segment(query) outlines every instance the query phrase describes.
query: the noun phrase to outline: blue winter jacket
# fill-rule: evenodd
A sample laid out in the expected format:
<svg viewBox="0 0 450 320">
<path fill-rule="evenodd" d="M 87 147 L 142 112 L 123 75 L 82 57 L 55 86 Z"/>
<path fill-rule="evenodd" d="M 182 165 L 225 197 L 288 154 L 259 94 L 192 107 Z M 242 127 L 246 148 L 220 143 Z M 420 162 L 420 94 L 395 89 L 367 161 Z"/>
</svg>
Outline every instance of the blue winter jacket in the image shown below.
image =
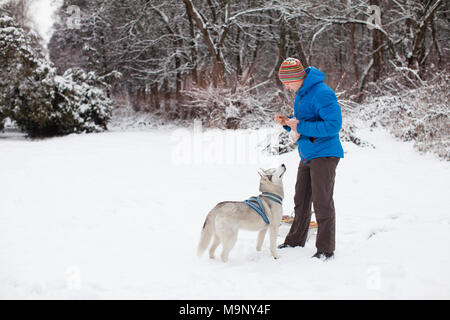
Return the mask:
<svg viewBox="0 0 450 320">
<path fill-rule="evenodd" d="M 305 69 L 307 75 L 302 86 L 297 92 L 294 104 L 294 115 L 288 118 L 298 118 L 297 132 L 302 134 L 297 142 L 301 160 L 305 163 L 314 158 L 325 157 L 336 157 L 343 158 L 344 154 L 339 135 L 342 125 L 341 109 L 337 101 L 336 95 L 330 87 L 324 83 L 325 77 L 324 73 L 313 67 L 309 67 Z M 288 126 L 283 126 L 288 132 L 292 129 Z"/>
</svg>

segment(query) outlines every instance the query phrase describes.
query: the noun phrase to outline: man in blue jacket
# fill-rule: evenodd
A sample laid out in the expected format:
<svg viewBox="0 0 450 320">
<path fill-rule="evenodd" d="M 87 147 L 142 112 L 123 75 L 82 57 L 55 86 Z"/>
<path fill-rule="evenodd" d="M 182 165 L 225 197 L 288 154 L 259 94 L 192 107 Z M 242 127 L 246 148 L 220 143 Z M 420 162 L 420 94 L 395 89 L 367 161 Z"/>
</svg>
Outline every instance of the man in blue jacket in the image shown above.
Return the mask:
<svg viewBox="0 0 450 320">
<path fill-rule="evenodd" d="M 274 119 L 295 137 L 298 147 L 298 151 L 301 159 L 298 169 L 294 200 L 295 217 L 289 232 L 280 248 L 300 246 L 304 246 L 307 238 L 311 215 L 311 205 L 313 204 L 318 227 L 316 242 L 317 253 L 312 257 L 329 259 L 334 256 L 335 244 L 335 211 L 333 195 L 336 168 L 340 159 L 344 157 L 343 149 L 340 140 L 339 135 L 342 125 L 341 109 L 332 89 L 324 83 L 325 77 L 321 71 L 313 67 L 304 69 L 300 61 L 294 58 L 288 58 L 282 63 L 279 73 L 280 80 L 288 90 L 296 92 L 296 96 L 294 104 L 294 115 L 289 117 L 277 114 Z"/>
</svg>

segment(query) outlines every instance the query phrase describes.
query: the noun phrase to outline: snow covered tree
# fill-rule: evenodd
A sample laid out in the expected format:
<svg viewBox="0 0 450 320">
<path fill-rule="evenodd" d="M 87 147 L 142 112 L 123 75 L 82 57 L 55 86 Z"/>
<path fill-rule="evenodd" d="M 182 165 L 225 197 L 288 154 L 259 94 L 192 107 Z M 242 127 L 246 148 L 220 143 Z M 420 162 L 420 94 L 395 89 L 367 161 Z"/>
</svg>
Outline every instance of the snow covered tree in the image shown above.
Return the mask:
<svg viewBox="0 0 450 320">
<path fill-rule="evenodd" d="M 35 27 L 35 22 L 31 19 L 30 8 L 33 0 L 5 0 L 1 5 L 1 10 L 3 11 L 13 18 L 16 23 L 27 32 L 31 32 L 31 29 Z"/>
<path fill-rule="evenodd" d="M 69 70 L 62 76 L 58 76 L 54 67 L 36 48 L 35 44 L 37 40 L 20 28 L 11 17 L 3 14 L 0 18 L 0 119 L 2 123 L 7 117 L 16 122 L 19 127 L 31 137 L 42 137 L 67 134 L 77 132 L 89 132 L 105 130 L 112 108 L 112 102 L 101 88 L 97 87 L 107 85 L 93 73 L 86 73 L 81 70 Z"/>
<path fill-rule="evenodd" d="M 283 108 L 291 107 L 293 97 L 283 91 L 277 75 L 279 66 L 287 56 L 299 57 L 305 66 L 314 66 L 326 73 L 326 83 L 335 90 L 340 99 L 360 103 L 374 95 L 385 95 L 389 88 L 397 88 L 397 84 L 408 90 L 431 78 L 434 70 L 448 70 L 449 31 L 448 24 L 449 1 L 437 0 L 401 0 L 391 1 L 369 0 L 258 0 L 240 1 L 189 0 L 167 1 L 132 0 L 115 1 L 101 0 L 64 0 L 57 14 L 59 18 L 49 45 L 50 56 L 61 74 L 68 68 L 78 67 L 104 75 L 116 70 L 123 74 L 123 80 L 114 83 L 111 98 L 138 111 L 147 111 L 170 120 L 197 118 L 227 127 L 230 112 L 226 112 L 229 100 L 238 110 L 237 115 L 254 112 L 257 119 L 262 109 L 267 120 L 272 119 L 274 110 L 284 112 Z M 68 7 L 77 5 L 82 12 L 80 28 L 70 29 Z M 249 108 L 248 101 L 255 103 L 259 107 Z M 239 125 L 245 125 L 248 121 L 241 121 Z M 220 108 L 211 108 L 217 103 Z M 342 103 L 343 108 L 351 104 Z M 260 108 L 269 104 L 271 108 Z M 403 94 L 400 89 L 396 94 Z M 217 118 L 221 121 L 210 121 Z"/>
</svg>

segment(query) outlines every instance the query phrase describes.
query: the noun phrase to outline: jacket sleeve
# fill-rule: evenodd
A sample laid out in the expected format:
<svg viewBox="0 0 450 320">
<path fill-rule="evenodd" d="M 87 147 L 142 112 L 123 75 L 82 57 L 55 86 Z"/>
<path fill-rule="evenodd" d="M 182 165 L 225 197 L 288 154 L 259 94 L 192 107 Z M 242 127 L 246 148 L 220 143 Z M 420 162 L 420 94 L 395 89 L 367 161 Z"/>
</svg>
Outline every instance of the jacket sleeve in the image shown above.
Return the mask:
<svg viewBox="0 0 450 320">
<path fill-rule="evenodd" d="M 333 91 L 327 91 L 320 94 L 315 100 L 315 107 L 319 115 L 320 119 L 316 121 L 310 121 L 300 120 L 297 126 L 297 132 L 305 136 L 314 137 L 326 137 L 338 134 L 342 126 L 342 120 L 341 109 L 338 103 L 335 95 Z"/>
</svg>

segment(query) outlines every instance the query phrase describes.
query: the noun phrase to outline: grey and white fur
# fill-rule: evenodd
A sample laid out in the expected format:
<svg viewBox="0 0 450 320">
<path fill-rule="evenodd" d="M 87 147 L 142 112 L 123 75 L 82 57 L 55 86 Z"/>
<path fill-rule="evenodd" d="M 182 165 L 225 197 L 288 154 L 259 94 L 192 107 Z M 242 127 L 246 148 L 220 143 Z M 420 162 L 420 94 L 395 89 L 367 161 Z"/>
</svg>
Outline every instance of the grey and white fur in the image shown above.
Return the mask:
<svg viewBox="0 0 450 320">
<path fill-rule="evenodd" d="M 239 229 L 243 229 L 253 231 L 258 231 L 256 250 L 260 252 L 267 230 L 269 230 L 270 234 L 270 250 L 272 255 L 275 259 L 280 258 L 276 251 L 276 241 L 280 224 L 282 217 L 282 205 L 265 197 L 261 196 L 261 200 L 266 214 L 269 220 L 270 224 L 266 224 L 258 213 L 243 201 L 226 201 L 218 203 L 208 214 L 204 223 L 197 252 L 200 257 L 208 247 L 213 238 L 213 242 L 209 249 L 209 254 L 210 258 L 214 258 L 215 250 L 222 243 L 221 261 L 227 262 L 230 252 L 236 243 Z M 285 164 L 281 164 L 278 168 L 273 168 L 265 170 L 261 169 L 258 173 L 261 175 L 259 190 L 261 192 L 270 192 L 284 198 L 282 178 L 286 170 Z"/>
</svg>

